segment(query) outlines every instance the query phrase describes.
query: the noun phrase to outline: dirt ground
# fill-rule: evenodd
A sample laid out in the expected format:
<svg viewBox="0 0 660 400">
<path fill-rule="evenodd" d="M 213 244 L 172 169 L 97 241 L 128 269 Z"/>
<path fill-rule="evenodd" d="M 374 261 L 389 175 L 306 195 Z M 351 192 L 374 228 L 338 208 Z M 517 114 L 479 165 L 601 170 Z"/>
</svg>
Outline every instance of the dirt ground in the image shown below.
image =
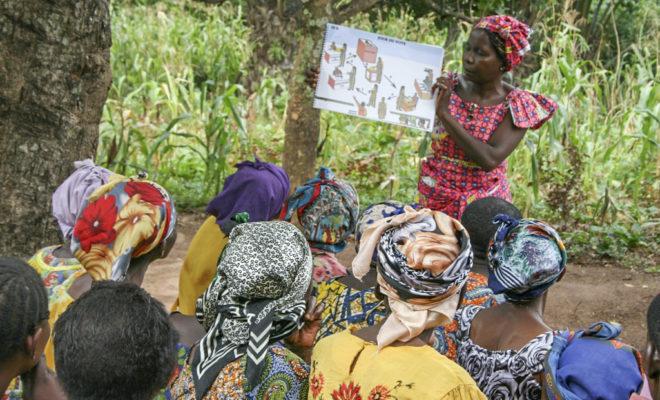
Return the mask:
<svg viewBox="0 0 660 400">
<path fill-rule="evenodd" d="M 627 269 L 595 259 L 593 263 L 574 264 L 570 263 L 565 277 L 550 290 L 546 310 L 546 319 L 553 328 L 581 328 L 600 320 L 615 321 L 623 325 L 623 340 L 641 349 L 646 341 L 646 310 L 654 296 L 660 292 L 660 279 L 658 275 Z M 143 287 L 168 307 L 174 302 L 178 288 L 179 270 L 184 258 L 190 241 L 204 218 L 204 214 L 183 214 L 179 216 L 177 243 L 168 258 L 154 263 L 148 270 Z M 345 265 L 349 265 L 355 254 L 351 245 L 338 257 Z"/>
</svg>

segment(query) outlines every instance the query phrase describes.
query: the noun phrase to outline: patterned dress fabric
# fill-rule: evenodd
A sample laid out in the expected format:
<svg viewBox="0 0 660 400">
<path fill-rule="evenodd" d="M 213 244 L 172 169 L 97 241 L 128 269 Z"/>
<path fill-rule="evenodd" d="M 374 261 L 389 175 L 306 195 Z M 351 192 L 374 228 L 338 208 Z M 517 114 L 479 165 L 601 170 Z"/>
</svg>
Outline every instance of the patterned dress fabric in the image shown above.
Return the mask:
<svg viewBox="0 0 660 400">
<path fill-rule="evenodd" d="M 55 359 L 53 335 L 53 329 L 59 317 L 68 307 L 75 300 L 69 295 L 68 291 L 75 281 L 86 273 L 84 269 L 81 269 L 76 271 L 61 284 L 53 287 L 49 291 L 49 324 L 51 328 L 51 335 L 44 350 L 44 354 L 48 368 L 55 371 Z"/>
<path fill-rule="evenodd" d="M 467 204 L 482 197 L 494 196 L 510 201 L 511 197 L 507 173 L 507 162 L 505 161 L 489 172 L 480 167 L 469 159 L 462 148 L 445 131 L 441 124 L 432 135 L 432 156 L 423 161 L 418 186 L 421 206 L 444 212 L 454 218 L 459 220 Z M 488 142 L 506 115 L 511 113 L 515 127 L 537 129 L 550 119 L 557 108 L 556 103 L 542 95 L 518 89 L 511 90 L 504 101 L 498 105 L 484 106 L 464 100 L 456 93 L 455 88 L 459 78 L 458 74 L 453 73 L 449 75 L 453 84 L 449 102 L 449 110 L 452 115 L 470 135 L 483 142 Z"/>
<path fill-rule="evenodd" d="M 305 297 L 311 281 L 312 261 L 308 244 L 301 232 L 292 224 L 281 221 L 242 223 L 233 228 L 227 245 L 221 257 L 216 276 L 197 304 L 197 318 L 207 332 L 190 361 L 197 399 L 202 399 L 214 384 L 225 367 L 238 358 L 246 356 L 244 371 L 248 392 L 257 386 L 266 366 L 265 358 L 270 345 L 288 336 L 302 324 L 302 317 L 306 309 Z"/>
<path fill-rule="evenodd" d="M 23 393 L 21 381 L 19 377 L 18 377 L 11 381 L 8 387 L 4 393 L 0 396 L 0 400 L 23 400 Z"/>
<path fill-rule="evenodd" d="M 329 281 L 347 275 L 346 267 L 337 259 L 335 253 L 313 248 L 311 248 L 313 259 L 313 268 L 312 279 L 316 284 Z"/>
<path fill-rule="evenodd" d="M 429 346 L 389 346 L 379 350 L 376 344 L 366 341 L 346 331 L 321 339 L 314 349 L 310 379 L 308 400 L 415 400 L 428 399 L 451 400 L 485 400 L 486 398 L 478 389 L 473 379 L 459 366 L 436 352 Z"/>
<path fill-rule="evenodd" d="M 245 399 L 256 400 L 276 399 L 287 400 L 307 399 L 309 366 L 297 356 L 279 344 L 274 344 L 268 348 L 264 361 L 264 369 L 258 380 L 259 384 L 250 390 L 246 390 L 246 379 L 245 375 L 246 355 L 224 366 L 202 400 L 241 400 Z M 164 398 L 168 400 L 196 400 L 196 394 L 191 365 L 186 362 L 177 377 L 169 386 L 165 393 Z"/>
<path fill-rule="evenodd" d="M 54 255 L 54 251 L 60 247 L 60 244 L 43 248 L 37 251 L 30 259 L 27 263 L 34 268 L 40 276 L 43 281 L 49 296 L 51 295 L 53 288 L 61 284 L 75 272 L 82 269 L 82 266 L 76 258 L 61 258 Z"/>
<path fill-rule="evenodd" d="M 457 361 L 474 379 L 482 391 L 489 399 L 514 400 L 541 400 L 542 387 L 535 377 L 543 372 L 545 360 L 553 344 L 554 333 L 550 331 L 537 336 L 519 350 L 509 350 L 497 351 L 485 349 L 473 343 L 470 337 L 471 324 L 474 318 L 484 307 L 476 306 L 468 306 L 456 312 L 459 326 L 456 336 L 458 343 L 458 354 Z"/>
<path fill-rule="evenodd" d="M 353 331 L 376 324 L 387 317 L 388 312 L 383 302 L 376 297 L 374 288 L 359 290 L 346 285 L 340 280 L 334 280 L 329 282 L 324 282 L 318 285 L 316 297 L 317 304 L 324 303 L 325 307 L 322 313 L 321 327 L 317 336 L 317 341 L 332 334 L 347 330 Z"/>
<path fill-rule="evenodd" d="M 491 289 L 488 286 L 487 278 L 482 275 L 476 273 L 470 272 L 466 281 L 461 299 L 459 303 L 459 308 L 471 305 L 489 308 L 497 304 L 496 300 Z M 457 361 L 457 350 L 458 346 L 457 335 L 459 324 L 456 316 L 449 324 L 437 327 L 434 331 L 431 345 L 441 354 L 447 357 L 453 361 Z"/>
</svg>

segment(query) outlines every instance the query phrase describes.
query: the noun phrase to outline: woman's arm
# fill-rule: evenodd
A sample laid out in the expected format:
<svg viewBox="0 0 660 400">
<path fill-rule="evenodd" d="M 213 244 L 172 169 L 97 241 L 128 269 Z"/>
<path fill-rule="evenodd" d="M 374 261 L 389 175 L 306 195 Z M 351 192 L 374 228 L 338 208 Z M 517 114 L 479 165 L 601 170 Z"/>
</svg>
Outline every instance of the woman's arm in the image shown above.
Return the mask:
<svg viewBox="0 0 660 400">
<path fill-rule="evenodd" d="M 502 163 L 513 151 L 524 136 L 526 129 L 519 128 L 513 125 L 512 115 L 508 112 L 488 142 L 485 143 L 477 139 L 468 133 L 455 118 L 451 116 L 448 108 L 450 92 L 445 84 L 441 83 L 439 85 L 440 90 L 436 100 L 436 114 L 446 131 L 461 147 L 469 158 L 486 171 L 491 171 Z"/>
</svg>

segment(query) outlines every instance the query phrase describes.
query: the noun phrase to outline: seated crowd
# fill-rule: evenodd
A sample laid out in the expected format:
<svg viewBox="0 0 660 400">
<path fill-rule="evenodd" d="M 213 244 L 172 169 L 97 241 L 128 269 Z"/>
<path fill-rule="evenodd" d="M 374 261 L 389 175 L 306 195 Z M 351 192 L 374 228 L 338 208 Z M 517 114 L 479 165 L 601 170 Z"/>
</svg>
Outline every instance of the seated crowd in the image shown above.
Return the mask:
<svg viewBox="0 0 660 400">
<path fill-rule="evenodd" d="M 39 250 L 29 261 L 0 257 L 0 390 L 3 399 L 137 400 L 160 399 L 302 399 L 323 400 L 446 399 L 650 399 L 660 391 L 659 330 L 660 297 L 656 297 L 648 311 L 649 345 L 644 354 L 617 339 L 622 327 L 602 321 L 575 331 L 547 324 L 543 312 L 552 286 L 564 277 L 568 262 L 560 234 L 545 222 L 524 218 L 514 205 L 500 198 L 487 197 L 470 202 L 458 220 L 441 212 L 385 199 L 360 210 L 357 190 L 325 168 L 290 194 L 289 176 L 278 166 L 258 160 L 239 163 L 219 194 L 207 204 L 207 216 L 190 243 L 180 271 L 178 295 L 169 312 L 140 286 L 152 261 L 167 257 L 176 240 L 176 208 L 165 188 L 142 177 L 126 178 L 84 160 L 53 194 L 53 212 L 62 233 L 62 243 Z M 348 265 L 337 257 L 353 240 L 357 254 Z"/>
</svg>

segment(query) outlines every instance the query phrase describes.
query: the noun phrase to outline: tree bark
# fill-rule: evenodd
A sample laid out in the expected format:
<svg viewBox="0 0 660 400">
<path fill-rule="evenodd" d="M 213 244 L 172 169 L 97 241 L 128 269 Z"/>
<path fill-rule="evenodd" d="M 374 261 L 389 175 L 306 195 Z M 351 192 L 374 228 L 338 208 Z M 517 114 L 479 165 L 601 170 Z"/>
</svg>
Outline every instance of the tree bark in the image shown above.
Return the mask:
<svg viewBox="0 0 660 400">
<path fill-rule="evenodd" d="M 111 81 L 110 57 L 111 37 L 109 5 L 107 0 L 56 0 L 52 1 L 30 0 L 5 0 L 0 3 L 0 179 L 2 191 L 0 198 L 0 255 L 28 256 L 41 246 L 55 243 L 58 239 L 56 226 L 51 215 L 51 197 L 53 190 L 72 172 L 74 160 L 95 157 L 101 113 Z"/>
</svg>

